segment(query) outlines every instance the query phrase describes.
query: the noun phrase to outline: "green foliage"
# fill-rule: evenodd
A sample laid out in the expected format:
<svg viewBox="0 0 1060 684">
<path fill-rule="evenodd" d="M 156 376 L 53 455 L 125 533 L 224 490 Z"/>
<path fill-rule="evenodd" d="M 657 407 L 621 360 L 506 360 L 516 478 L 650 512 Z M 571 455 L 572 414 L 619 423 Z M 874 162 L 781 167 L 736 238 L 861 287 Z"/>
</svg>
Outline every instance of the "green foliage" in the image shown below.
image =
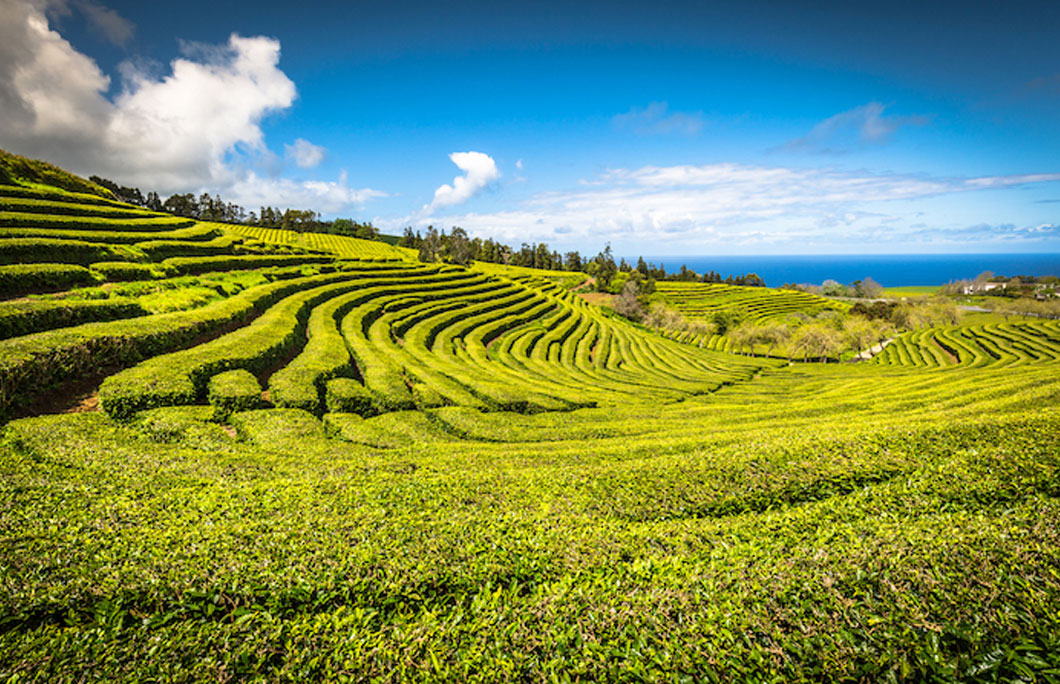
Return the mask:
<svg viewBox="0 0 1060 684">
<path fill-rule="evenodd" d="M 100 388 L 100 404 L 108 414 L 117 418 L 127 418 L 137 411 L 160 406 L 188 404 L 201 400 L 204 396 L 208 379 L 213 375 L 229 369 L 265 370 L 303 340 L 305 322 L 311 308 L 325 300 L 355 286 L 340 274 L 320 277 L 339 282 L 299 291 L 289 283 L 308 284 L 309 279 L 281 283 L 287 290 L 296 290 L 245 327 L 211 341 L 186 350 L 156 357 L 108 378 Z"/>
<path fill-rule="evenodd" d="M 0 266 L 0 296 L 8 296 L 65 289 L 95 282 L 92 274 L 86 267 L 67 264 L 43 263 L 17 264 Z"/>
<path fill-rule="evenodd" d="M 30 398 L 46 392 L 60 382 L 135 363 L 143 359 L 170 351 L 227 326 L 243 322 L 286 295 L 312 285 L 331 281 L 341 276 L 324 275 L 262 285 L 193 311 L 181 311 L 116 321 L 92 323 L 34 334 L 0 342 L 0 411 L 5 411 L 20 398 Z M 131 396 L 127 406 L 123 400 L 115 410 L 125 416 L 147 407 Z"/>
<path fill-rule="evenodd" d="M 320 264 L 332 261 L 331 257 L 301 255 L 271 255 L 267 256 L 249 255 L 233 255 L 198 257 L 174 257 L 166 259 L 162 262 L 164 267 L 178 274 L 189 275 L 199 274 L 214 271 L 226 271 L 238 269 L 258 269 L 271 266 L 284 266 L 310 264 Z"/>
<path fill-rule="evenodd" d="M 735 351 L 835 359 L 842 344 L 857 349 L 893 332 L 806 293 L 664 281 L 642 328 L 571 293 L 563 273 L 368 262 L 399 250 L 333 234 L 292 242 L 277 230 L 255 237 L 287 253 L 168 259 L 164 267 L 180 277 L 112 283 L 0 306 L 0 409 L 33 410 L 64 381 L 102 379 L 99 411 L 9 421 L 0 433 L 0 681 L 1050 681 L 1060 669 L 1060 444 L 1060 321 L 998 315 L 953 319 L 945 301 L 895 307 L 911 326 L 870 363 L 796 364 L 699 348 L 720 339 Z M 643 262 L 610 273 L 633 309 L 652 271 Z M 727 315 L 726 337 L 715 336 L 703 319 Z M 546 249 L 525 247 L 530 264 L 555 261 Z M 56 191 L 49 202 L 103 207 Z M 265 376 L 275 408 L 260 409 Z M 589 266 L 607 276 L 609 251 Z M 305 247 L 358 261 L 306 255 Z"/>
<path fill-rule="evenodd" d="M 145 315 L 146 311 L 135 301 L 122 298 L 104 300 L 76 300 L 68 299 L 32 300 L 0 303 L 0 340 L 62 327 L 71 326 L 93 321 L 104 321 Z M 0 267 L 0 273 L 4 269 L 10 267 Z"/>
<path fill-rule="evenodd" d="M 107 199 L 113 199 L 112 193 L 102 187 L 46 162 L 31 159 L 0 150 L 0 184 L 7 185 L 18 183 L 38 183 L 63 189 L 74 192 L 94 194 Z"/>
<path fill-rule="evenodd" d="M 104 261 L 135 261 L 143 259 L 143 255 L 138 250 L 122 245 L 109 245 L 77 240 L 46 238 L 13 238 L 0 240 L 0 264 L 25 264 L 34 262 L 88 265 L 92 263 Z"/>
<path fill-rule="evenodd" d="M 136 243 L 136 248 L 142 251 L 152 260 L 160 260 L 178 256 L 189 257 L 212 255 L 228 254 L 240 239 L 230 236 L 221 236 L 203 242 L 183 240 L 154 240 Z"/>
<path fill-rule="evenodd" d="M 152 264 L 114 261 L 92 263 L 90 269 L 101 275 L 106 281 L 122 281 L 145 280 L 160 277 L 161 273 Z"/>
<path fill-rule="evenodd" d="M 168 226 L 161 226 L 159 230 L 143 231 L 136 230 L 82 229 L 69 229 L 34 227 L 12 228 L 0 228 L 0 238 L 52 238 L 68 240 L 79 240 L 100 243 L 134 245 L 140 250 L 140 244 L 160 241 L 164 238 L 170 241 L 180 240 L 182 244 L 188 244 L 188 241 L 205 241 L 220 233 L 215 228 L 203 225 L 167 230 Z"/>
<path fill-rule="evenodd" d="M 372 394 L 358 381 L 348 378 L 336 378 L 326 382 L 326 408 L 328 412 L 350 413 L 365 416 L 370 416 L 376 413 L 375 404 Z"/>
<path fill-rule="evenodd" d="M 214 375 L 209 381 L 207 391 L 207 401 L 215 407 L 214 418 L 218 420 L 227 419 L 233 412 L 253 410 L 261 407 L 261 387 L 256 377 L 251 373 L 245 370 L 233 370 Z"/>
<path fill-rule="evenodd" d="M 171 216 L 151 214 L 141 218 L 115 218 L 107 216 L 63 215 L 46 215 L 39 213 L 0 212 L 0 226 L 11 229 L 19 227 L 47 228 L 58 230 L 75 230 L 73 229 L 108 231 L 150 231 L 175 230 L 195 226 L 195 221 Z"/>
</svg>

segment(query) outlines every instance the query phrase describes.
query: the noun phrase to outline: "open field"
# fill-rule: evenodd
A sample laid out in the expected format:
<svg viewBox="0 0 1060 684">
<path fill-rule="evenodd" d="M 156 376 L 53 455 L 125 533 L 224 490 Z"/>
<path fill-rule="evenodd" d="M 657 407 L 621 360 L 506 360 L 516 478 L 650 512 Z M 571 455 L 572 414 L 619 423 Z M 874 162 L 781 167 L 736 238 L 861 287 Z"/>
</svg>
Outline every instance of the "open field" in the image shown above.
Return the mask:
<svg viewBox="0 0 1060 684">
<path fill-rule="evenodd" d="M 884 297 L 896 298 L 926 296 L 930 296 L 936 294 L 942 288 L 937 285 L 924 285 L 920 286 L 914 286 L 892 287 L 884 288 Z"/>
<path fill-rule="evenodd" d="M 33 239 L 0 232 L 0 288 L 0 412 L 0 681 L 802 681 L 1055 681 L 1060 670 L 1060 321 L 980 316 L 903 333 L 871 362 L 816 364 L 734 354 L 664 338 L 574 294 L 584 275 L 478 264 L 471 268 L 423 263 L 384 242 L 173 220 L 88 195 L 0 185 L 0 224 L 40 231 Z M 660 294 L 690 317 L 731 311 L 754 322 L 846 313 L 848 305 L 797 292 L 660 282 Z M 147 232 L 167 237 L 124 242 L 114 236 Z"/>
</svg>

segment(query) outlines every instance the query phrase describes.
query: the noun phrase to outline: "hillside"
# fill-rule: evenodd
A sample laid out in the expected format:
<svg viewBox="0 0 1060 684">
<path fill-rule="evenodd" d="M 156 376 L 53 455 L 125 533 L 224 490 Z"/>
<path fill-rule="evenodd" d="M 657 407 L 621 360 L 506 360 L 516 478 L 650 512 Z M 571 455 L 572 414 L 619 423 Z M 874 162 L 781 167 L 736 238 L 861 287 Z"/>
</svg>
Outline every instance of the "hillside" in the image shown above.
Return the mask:
<svg viewBox="0 0 1060 684">
<path fill-rule="evenodd" d="M 185 220 L 121 204 L 66 176 L 8 172 L 0 188 L 0 445 L 0 679 L 7 681 L 364 681 L 974 681 L 1049 680 L 1060 669 L 1060 402 L 1060 322 L 1046 319 L 964 320 L 904 332 L 870 363 L 805 363 L 736 354 L 652 332 L 574 295 L 582 276 L 485 264 L 470 267 L 419 263 L 410 252 L 382 242 Z M 660 282 L 660 296 L 690 318 L 725 311 L 761 323 L 849 308 L 802 292 Z"/>
</svg>

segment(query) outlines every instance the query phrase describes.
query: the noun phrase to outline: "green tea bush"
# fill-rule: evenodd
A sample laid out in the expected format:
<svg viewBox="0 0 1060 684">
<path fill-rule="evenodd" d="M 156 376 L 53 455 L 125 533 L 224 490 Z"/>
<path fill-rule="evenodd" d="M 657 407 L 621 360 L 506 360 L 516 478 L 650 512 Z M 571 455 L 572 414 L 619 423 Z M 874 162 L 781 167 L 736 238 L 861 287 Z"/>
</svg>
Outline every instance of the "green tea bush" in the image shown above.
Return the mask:
<svg viewBox="0 0 1060 684">
<path fill-rule="evenodd" d="M 68 230 L 36 227 L 0 228 L 0 239 L 13 238 L 46 238 L 87 241 L 97 243 L 135 245 L 138 250 L 140 243 L 151 243 L 170 241 L 195 242 L 209 241 L 218 237 L 221 233 L 216 228 L 206 225 L 198 225 L 190 227 L 170 230 L 171 226 L 163 226 L 158 230 L 149 232 L 139 231 L 123 231 L 90 229 Z M 165 243 L 160 250 L 165 251 Z"/>
<path fill-rule="evenodd" d="M 65 289 L 94 283 L 95 279 L 90 270 L 82 266 L 58 263 L 33 263 L 0 266 L 0 296 L 8 296 Z"/>
<path fill-rule="evenodd" d="M 145 315 L 146 311 L 134 300 L 122 298 L 100 300 L 53 299 L 45 300 L 34 300 L 0 303 L 0 340 L 52 329 L 96 321 L 106 321 Z M 8 267 L 0 267 L 1 272 Z"/>
<path fill-rule="evenodd" d="M 76 264 L 84 265 L 104 261 L 143 261 L 143 254 L 132 247 L 94 243 L 81 240 L 72 240 L 45 238 L 13 238 L 0 240 L 0 264 L 22 264 L 34 262 Z"/>
<path fill-rule="evenodd" d="M 291 294 L 274 305 L 247 326 L 204 344 L 179 352 L 157 357 L 108 378 L 100 388 L 100 404 L 108 414 L 117 418 L 126 418 L 138 411 L 159 406 L 195 403 L 203 397 L 208 379 L 216 373 L 230 369 L 265 370 L 304 340 L 304 324 L 313 306 L 356 286 L 348 280 Z"/>
<path fill-rule="evenodd" d="M 190 343 L 203 335 L 215 332 L 223 327 L 244 323 L 286 295 L 317 285 L 336 281 L 349 277 L 341 274 L 328 274 L 266 284 L 250 288 L 234 296 L 191 311 L 180 311 L 117 321 L 89 323 L 69 328 L 47 331 L 0 342 L 0 413 L 6 411 L 16 399 L 37 396 L 62 381 L 132 364 Z M 132 404 L 125 415 L 147 407 Z"/>
<path fill-rule="evenodd" d="M 161 263 L 176 274 L 191 275 L 215 271 L 225 271 L 239 269 L 257 269 L 270 266 L 280 266 L 302 264 L 323 264 L 333 261 L 333 257 L 321 256 L 293 255 L 271 255 L 265 256 L 251 255 L 233 256 L 180 257 L 167 258 Z"/>
<path fill-rule="evenodd" d="M 67 229 L 106 230 L 130 230 L 134 231 L 169 230 L 192 227 L 196 224 L 194 220 L 167 215 L 153 215 L 143 218 L 114 218 L 94 216 L 56 216 L 33 213 L 25 213 L 0 211 L 0 226 L 9 228 L 20 227 L 50 228 L 60 230 Z"/>
<path fill-rule="evenodd" d="M 147 280 L 160 277 L 164 274 L 151 264 L 130 262 L 97 262 L 90 265 L 91 270 L 102 275 L 106 281 L 128 281 Z"/>
<path fill-rule="evenodd" d="M 207 241 L 197 242 L 179 239 L 154 240 L 136 243 L 136 248 L 142 251 L 152 260 L 160 260 L 178 256 L 190 257 L 227 254 L 240 239 L 232 236 L 219 236 Z"/>
<path fill-rule="evenodd" d="M 349 378 L 334 378 L 326 382 L 326 407 L 328 412 L 354 413 L 363 416 L 370 416 L 376 414 L 375 397 L 359 381 Z"/>
<path fill-rule="evenodd" d="M 215 408 L 214 418 L 218 420 L 225 420 L 234 412 L 251 410 L 259 408 L 262 402 L 261 395 L 261 387 L 256 377 L 251 373 L 245 370 L 232 370 L 215 375 L 209 380 L 207 392 L 207 399 Z"/>
</svg>

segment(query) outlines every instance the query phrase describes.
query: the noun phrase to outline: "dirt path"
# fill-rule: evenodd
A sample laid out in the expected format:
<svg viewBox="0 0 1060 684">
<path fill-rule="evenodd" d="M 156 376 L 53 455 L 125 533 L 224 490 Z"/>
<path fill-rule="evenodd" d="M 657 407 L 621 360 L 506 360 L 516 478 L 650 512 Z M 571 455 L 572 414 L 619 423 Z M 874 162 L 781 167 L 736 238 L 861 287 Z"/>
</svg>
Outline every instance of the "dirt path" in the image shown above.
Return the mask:
<svg viewBox="0 0 1060 684">
<path fill-rule="evenodd" d="M 881 352 L 888 345 L 896 338 L 890 338 L 859 353 L 855 358 L 856 361 L 864 361 L 869 360 Z"/>
</svg>

